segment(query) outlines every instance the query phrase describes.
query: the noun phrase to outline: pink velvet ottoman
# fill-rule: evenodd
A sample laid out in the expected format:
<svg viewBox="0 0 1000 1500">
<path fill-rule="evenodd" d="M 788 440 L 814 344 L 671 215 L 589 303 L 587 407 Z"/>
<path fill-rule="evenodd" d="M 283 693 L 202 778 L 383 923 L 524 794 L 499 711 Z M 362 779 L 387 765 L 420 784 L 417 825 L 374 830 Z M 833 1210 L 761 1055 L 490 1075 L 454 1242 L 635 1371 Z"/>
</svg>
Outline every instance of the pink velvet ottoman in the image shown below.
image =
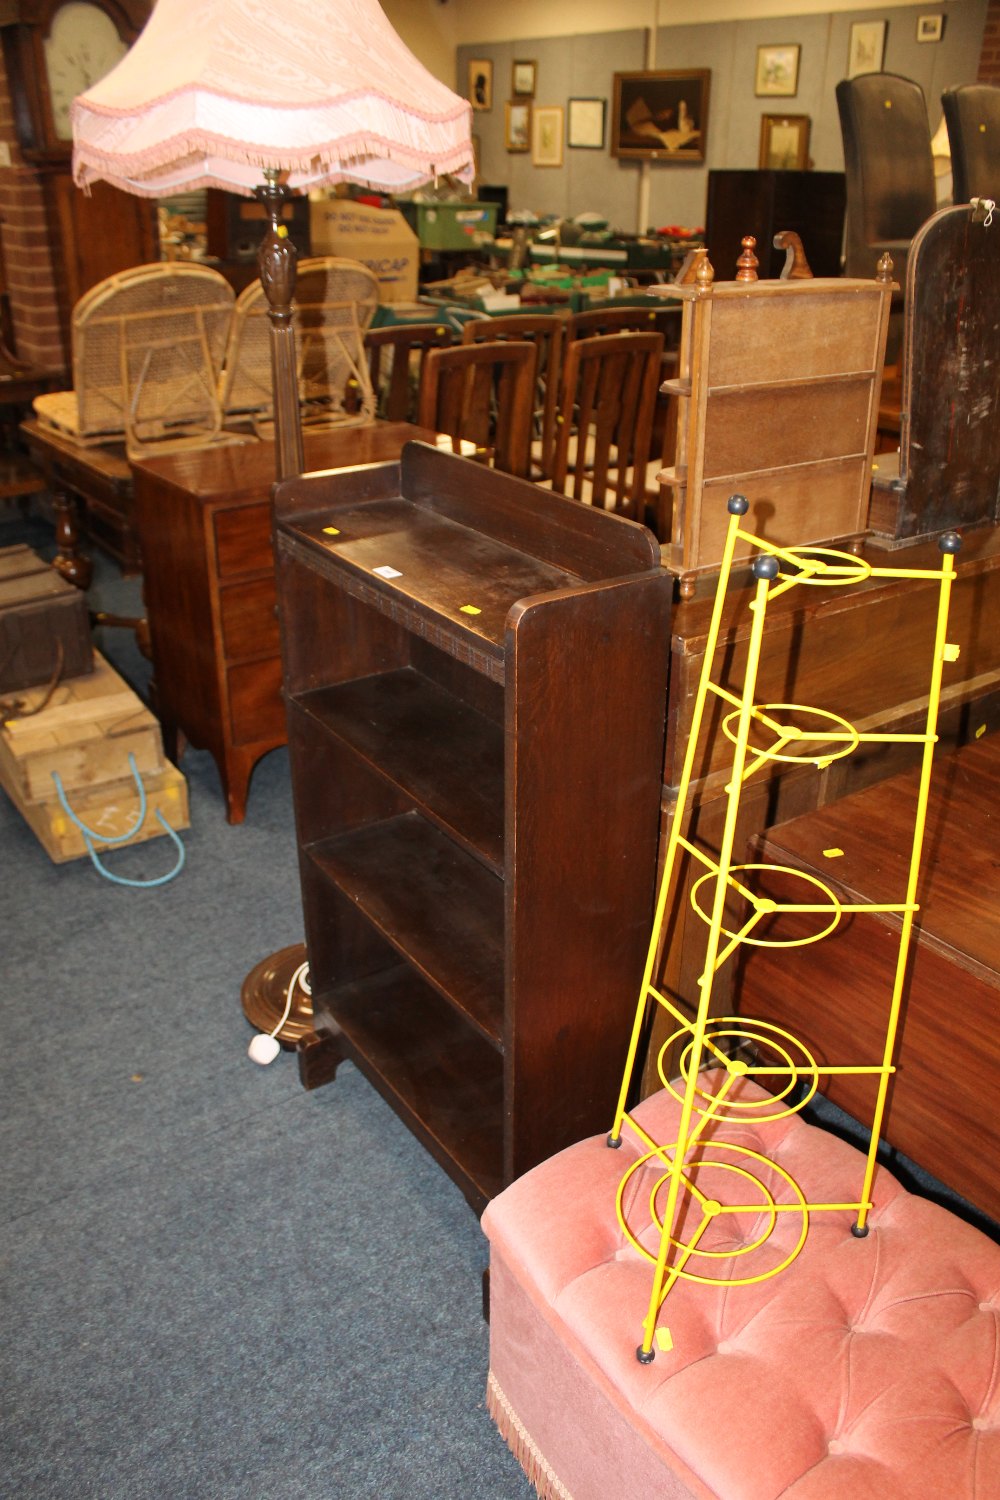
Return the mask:
<svg viewBox="0 0 1000 1500">
<path fill-rule="evenodd" d="M 636 1360 L 653 1270 L 625 1239 L 614 1212 L 618 1183 L 640 1151 L 626 1128 L 618 1151 L 598 1137 L 581 1142 L 522 1177 L 492 1202 L 482 1220 L 491 1245 L 491 1361 L 487 1396 L 492 1416 L 542 1497 L 576 1500 L 962 1500 L 1000 1500 L 1000 1246 L 941 1208 L 910 1194 L 883 1169 L 876 1176 L 867 1238 L 852 1237 L 850 1211 L 813 1212 L 804 1248 L 783 1272 L 749 1286 L 724 1287 L 678 1282 L 660 1313 L 674 1344 L 646 1366 Z M 864 1160 L 855 1149 L 794 1115 L 775 1123 L 726 1125 L 725 1140 L 762 1152 L 791 1174 L 810 1201 L 857 1202 Z M 665 1090 L 633 1113 L 655 1140 L 669 1143 L 676 1134 L 677 1103 Z M 780 1214 L 763 1253 L 781 1259 L 798 1236 L 798 1214 Z M 630 1184 L 632 1229 L 650 1190 L 639 1172 Z M 655 1246 L 653 1230 L 640 1241 Z"/>
</svg>

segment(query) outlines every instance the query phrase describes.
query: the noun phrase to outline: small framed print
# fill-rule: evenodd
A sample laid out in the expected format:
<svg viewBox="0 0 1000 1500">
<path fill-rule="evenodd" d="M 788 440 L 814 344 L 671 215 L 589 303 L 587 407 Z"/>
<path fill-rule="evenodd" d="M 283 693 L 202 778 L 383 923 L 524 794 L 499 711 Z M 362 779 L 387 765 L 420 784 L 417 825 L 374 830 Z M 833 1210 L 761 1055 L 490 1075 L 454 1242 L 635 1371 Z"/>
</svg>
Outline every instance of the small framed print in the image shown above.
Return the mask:
<svg viewBox="0 0 1000 1500">
<path fill-rule="evenodd" d="M 563 121 L 564 111 L 561 106 L 535 107 L 532 116 L 532 164 L 537 167 L 561 167 L 563 163 Z"/>
<path fill-rule="evenodd" d="M 760 45 L 757 49 L 755 92 L 756 97 L 794 97 L 797 92 L 800 52 L 799 44 Z"/>
<path fill-rule="evenodd" d="M 536 62 L 528 60 L 515 60 L 512 65 L 512 75 L 511 92 L 515 97 L 532 98 L 535 93 L 536 71 Z"/>
<path fill-rule="evenodd" d="M 810 128 L 810 117 L 802 115 L 763 115 L 761 119 L 759 166 L 761 170 L 805 170 L 808 166 L 808 152 Z"/>
<path fill-rule="evenodd" d="M 853 23 L 850 28 L 849 54 L 847 72 L 848 78 L 882 71 L 887 25 L 885 21 Z"/>
<path fill-rule="evenodd" d="M 505 104 L 505 145 L 508 152 L 526 152 L 530 149 L 531 139 L 531 102 L 513 100 Z"/>
<path fill-rule="evenodd" d="M 567 126 L 567 144 L 569 148 L 584 149 L 603 149 L 605 142 L 607 100 L 602 98 L 569 98 L 568 103 Z"/>
<path fill-rule="evenodd" d="M 920 16 L 917 20 L 916 39 L 918 43 L 931 43 L 940 41 L 943 35 L 944 25 L 944 14 L 929 14 Z"/>
<path fill-rule="evenodd" d="M 475 59 L 468 62 L 468 97 L 474 110 L 491 110 L 493 101 L 493 62 L 488 59 Z"/>
</svg>

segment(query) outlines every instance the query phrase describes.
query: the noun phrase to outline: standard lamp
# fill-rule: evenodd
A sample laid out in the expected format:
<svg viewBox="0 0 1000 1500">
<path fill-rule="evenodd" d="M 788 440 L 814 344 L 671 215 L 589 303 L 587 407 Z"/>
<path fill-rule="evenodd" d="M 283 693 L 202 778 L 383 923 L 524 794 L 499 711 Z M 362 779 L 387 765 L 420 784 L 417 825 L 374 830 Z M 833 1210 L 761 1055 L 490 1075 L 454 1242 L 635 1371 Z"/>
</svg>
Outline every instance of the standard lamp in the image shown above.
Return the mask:
<svg viewBox="0 0 1000 1500">
<path fill-rule="evenodd" d="M 72 104 L 74 181 L 85 190 L 99 179 L 140 197 L 161 198 L 210 186 L 260 199 L 271 221 L 258 253 L 261 280 L 269 308 L 276 444 L 276 478 L 302 471 L 303 457 L 292 311 L 297 253 L 280 218 L 285 195 L 345 181 L 398 193 L 445 173 L 470 184 L 474 176 L 470 105 L 433 77 L 397 36 L 376 0 L 158 0 L 143 33 L 119 64 Z M 293 945 L 259 964 L 243 984 L 243 1005 L 249 1019 L 263 1031 L 279 1031 L 283 1012 L 288 1016 L 283 1038 L 294 1041 L 311 1030 L 311 1001 L 300 989 L 293 1004 L 291 979 L 306 956 L 303 945 Z"/>
</svg>

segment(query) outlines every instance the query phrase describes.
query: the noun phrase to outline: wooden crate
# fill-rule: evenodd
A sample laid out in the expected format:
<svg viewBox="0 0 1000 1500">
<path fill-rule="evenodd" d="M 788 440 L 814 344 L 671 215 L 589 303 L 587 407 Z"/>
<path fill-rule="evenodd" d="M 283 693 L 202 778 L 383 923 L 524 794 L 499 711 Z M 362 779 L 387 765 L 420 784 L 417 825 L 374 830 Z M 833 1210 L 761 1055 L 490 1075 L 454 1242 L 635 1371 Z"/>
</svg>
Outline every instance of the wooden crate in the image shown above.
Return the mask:
<svg viewBox="0 0 1000 1500">
<path fill-rule="evenodd" d="M 0 549 L 0 693 L 7 694 L 50 682 L 57 670 L 62 678 L 72 678 L 92 671 L 93 659 L 89 619 L 85 596 L 24 544 Z"/>
<path fill-rule="evenodd" d="M 0 782 L 54 861 L 61 862 L 86 855 L 85 839 L 61 806 L 53 772 L 58 774 L 70 806 L 81 820 L 108 841 L 132 828 L 140 802 L 130 763 L 131 755 L 146 791 L 147 813 L 141 827 L 125 843 L 141 842 L 165 832 L 155 814 L 158 808 L 174 830 L 189 826 L 185 778 L 164 758 L 158 722 L 137 696 L 97 652 L 93 674 L 60 682 L 50 702 L 40 712 L 8 721 L 0 729 Z M 28 707 L 43 696 L 41 688 L 24 695 Z"/>
<path fill-rule="evenodd" d="M 185 777 L 170 762 L 164 761 L 161 770 L 142 778 L 146 796 L 146 816 L 134 835 L 114 847 L 121 848 L 165 834 L 157 814 L 158 810 L 174 832 L 189 827 L 187 788 Z M 102 784 L 68 799 L 74 812 L 91 829 L 106 839 L 113 839 L 131 828 L 137 816 L 139 801 L 134 778 L 124 781 Z M 0 772 L 0 780 L 53 861 L 61 864 L 88 854 L 83 836 L 62 809 L 58 801 L 26 802 L 13 793 Z M 109 852 L 104 844 L 96 844 L 98 854 Z"/>
</svg>

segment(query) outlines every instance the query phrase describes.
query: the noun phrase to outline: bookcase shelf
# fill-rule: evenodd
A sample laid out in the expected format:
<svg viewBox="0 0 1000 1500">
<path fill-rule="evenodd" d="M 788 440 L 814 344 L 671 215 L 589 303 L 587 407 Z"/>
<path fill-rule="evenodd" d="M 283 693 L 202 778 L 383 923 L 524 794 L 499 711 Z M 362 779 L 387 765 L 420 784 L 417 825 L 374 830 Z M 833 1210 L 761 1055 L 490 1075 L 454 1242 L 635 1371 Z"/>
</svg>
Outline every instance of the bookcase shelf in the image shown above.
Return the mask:
<svg viewBox="0 0 1000 1500">
<path fill-rule="evenodd" d="M 402 462 L 299 477 L 279 485 L 274 498 L 278 594 L 302 894 L 317 1032 L 333 1061 L 350 1057 L 458 1184 L 477 1211 L 513 1177 L 610 1119 L 621 1066 L 620 1040 L 641 979 L 654 887 L 670 636 L 671 584 L 652 534 L 644 528 L 415 442 L 404 449 Z"/>
</svg>

